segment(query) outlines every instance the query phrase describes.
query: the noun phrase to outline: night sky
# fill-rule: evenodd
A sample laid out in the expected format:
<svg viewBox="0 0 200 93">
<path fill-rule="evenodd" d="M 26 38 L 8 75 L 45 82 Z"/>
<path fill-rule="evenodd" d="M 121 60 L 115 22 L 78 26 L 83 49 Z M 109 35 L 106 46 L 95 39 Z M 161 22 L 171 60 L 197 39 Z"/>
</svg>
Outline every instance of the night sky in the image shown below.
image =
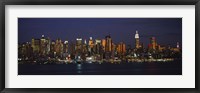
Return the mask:
<svg viewBox="0 0 200 93">
<path fill-rule="evenodd" d="M 112 39 L 113 40 L 115 44 L 120 42 L 124 42 L 128 45 L 131 45 L 133 48 L 135 44 L 135 38 L 134 40 L 136 29 L 139 33 L 140 38 L 140 42 L 144 42 L 145 48 L 150 43 L 150 39 L 149 38 L 153 36 L 156 37 L 157 43 L 161 45 L 170 45 L 175 47 L 176 46 L 176 42 L 180 42 L 179 43 L 181 47 L 182 41 L 182 18 L 18 18 L 18 42 L 20 43 L 27 42 L 31 42 L 32 37 L 33 38 L 39 38 L 43 35 L 46 37 L 50 37 L 51 40 L 55 40 L 58 38 L 62 39 L 63 41 L 66 40 L 75 42 L 76 38 L 80 37 L 87 40 L 88 43 L 89 37 L 92 37 L 94 41 L 94 39 L 101 39 L 105 38 L 105 36 L 110 34 Z"/>
</svg>

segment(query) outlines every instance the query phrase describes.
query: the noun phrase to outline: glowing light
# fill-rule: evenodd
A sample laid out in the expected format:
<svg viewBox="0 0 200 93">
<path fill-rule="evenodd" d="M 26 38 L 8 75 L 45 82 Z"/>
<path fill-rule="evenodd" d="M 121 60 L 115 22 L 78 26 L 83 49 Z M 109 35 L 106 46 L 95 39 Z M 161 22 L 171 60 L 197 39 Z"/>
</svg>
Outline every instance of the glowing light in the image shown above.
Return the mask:
<svg viewBox="0 0 200 93">
<path fill-rule="evenodd" d="M 139 35 L 137 29 L 136 31 L 135 38 L 139 38 Z"/>
<path fill-rule="evenodd" d="M 82 40 L 82 38 L 78 38 L 75 40 Z"/>
</svg>

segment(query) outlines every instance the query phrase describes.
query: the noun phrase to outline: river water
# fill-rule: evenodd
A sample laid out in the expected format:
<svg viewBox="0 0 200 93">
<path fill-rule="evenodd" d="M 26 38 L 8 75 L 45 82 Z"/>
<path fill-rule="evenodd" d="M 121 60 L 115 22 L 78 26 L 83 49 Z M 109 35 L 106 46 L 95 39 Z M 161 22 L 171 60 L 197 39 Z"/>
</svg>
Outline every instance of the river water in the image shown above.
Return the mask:
<svg viewBox="0 0 200 93">
<path fill-rule="evenodd" d="M 81 64 L 47 64 L 43 65 L 35 64 L 19 64 L 18 67 L 18 75 L 182 75 L 182 61 L 173 61 L 171 62 L 142 62 L 144 63 L 132 62 L 130 63 L 126 62 L 119 64 L 104 63 L 102 64 L 87 63 Z"/>
</svg>

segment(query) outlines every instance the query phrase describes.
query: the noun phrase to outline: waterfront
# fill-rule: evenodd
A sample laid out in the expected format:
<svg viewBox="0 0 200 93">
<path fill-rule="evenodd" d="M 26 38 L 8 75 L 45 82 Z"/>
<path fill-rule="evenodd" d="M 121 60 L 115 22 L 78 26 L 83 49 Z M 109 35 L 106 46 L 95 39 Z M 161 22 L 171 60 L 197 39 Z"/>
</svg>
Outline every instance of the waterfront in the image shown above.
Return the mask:
<svg viewBox="0 0 200 93">
<path fill-rule="evenodd" d="M 74 64 L 40 64 L 18 64 L 18 75 L 182 75 L 182 60 L 177 61 L 176 59 L 176 61 L 164 62 L 130 62 L 112 63 L 100 63 L 102 64 L 96 63 L 92 63 Z"/>
<path fill-rule="evenodd" d="M 18 75 L 182 75 L 182 18 L 18 18 L 18 23 Z M 146 24 L 151 24 L 150 26 Z"/>
</svg>

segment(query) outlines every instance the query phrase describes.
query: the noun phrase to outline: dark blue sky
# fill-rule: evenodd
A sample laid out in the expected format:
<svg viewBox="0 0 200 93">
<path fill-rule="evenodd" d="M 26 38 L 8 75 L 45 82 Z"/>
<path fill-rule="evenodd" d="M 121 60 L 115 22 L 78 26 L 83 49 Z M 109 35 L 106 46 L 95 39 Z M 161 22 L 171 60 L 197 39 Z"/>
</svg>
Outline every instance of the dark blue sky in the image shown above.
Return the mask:
<svg viewBox="0 0 200 93">
<path fill-rule="evenodd" d="M 37 38 L 41 38 L 42 35 L 45 35 L 45 37 L 50 37 L 52 41 L 53 40 L 57 40 L 55 39 L 60 38 L 63 40 L 75 41 L 76 37 L 80 37 L 87 40 L 88 42 L 89 37 L 93 37 L 93 39 L 97 39 L 96 38 L 100 39 L 105 38 L 106 35 L 110 34 L 112 39 L 113 39 L 114 43 L 117 43 L 121 41 L 125 42 L 127 45 L 129 44 L 133 47 L 135 43 L 134 37 L 135 35 L 135 31 L 138 30 L 140 37 L 140 41 L 144 43 L 145 47 L 150 43 L 150 39 L 149 38 L 153 36 L 156 37 L 157 43 L 163 45 L 169 45 L 176 46 L 176 42 L 180 43 L 181 46 L 182 42 L 182 18 L 18 18 L 18 37 L 19 43 L 28 42 L 30 42 L 32 37 Z"/>
</svg>

